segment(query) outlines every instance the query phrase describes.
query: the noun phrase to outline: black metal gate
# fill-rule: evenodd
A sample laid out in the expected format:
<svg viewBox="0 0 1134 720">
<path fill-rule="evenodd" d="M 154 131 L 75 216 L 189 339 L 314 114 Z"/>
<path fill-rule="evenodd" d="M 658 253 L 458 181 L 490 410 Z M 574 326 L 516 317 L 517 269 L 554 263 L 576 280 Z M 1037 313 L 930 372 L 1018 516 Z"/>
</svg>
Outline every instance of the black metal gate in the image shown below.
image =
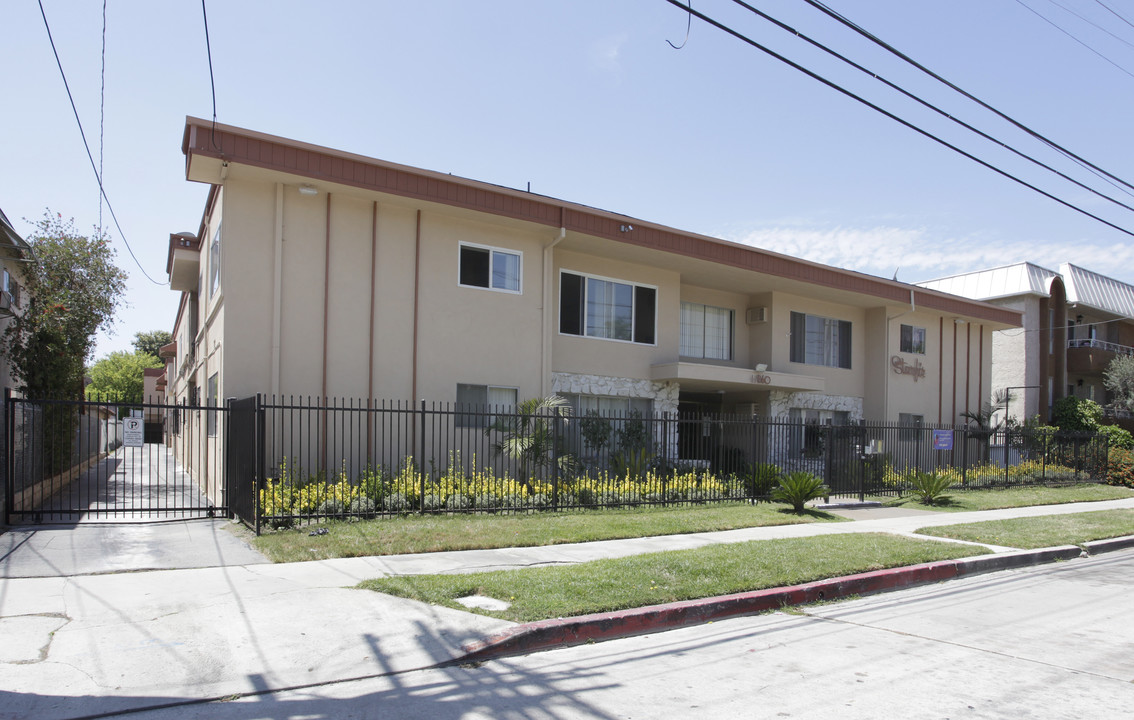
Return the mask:
<svg viewBox="0 0 1134 720">
<path fill-rule="evenodd" d="M 856 495 L 862 499 L 866 490 L 864 486 L 864 464 L 865 428 L 858 424 L 845 424 L 843 425 L 828 425 L 823 428 L 823 432 L 826 437 L 824 479 L 832 494 L 841 496 Z"/>
<path fill-rule="evenodd" d="M 18 398 L 6 393 L 4 413 L 5 522 L 10 523 L 69 524 L 81 521 L 131 522 L 212 517 L 227 512 L 221 441 L 226 409 L 208 406 L 173 405 L 154 402 L 117 402 Z"/>
<path fill-rule="evenodd" d="M 227 441 L 228 449 L 226 473 L 229 495 L 229 506 L 232 513 L 259 533 L 259 504 L 257 495 L 264 464 L 264 414 L 259 395 L 242 399 L 230 399 L 227 404 L 228 414 L 228 428 Z"/>
</svg>

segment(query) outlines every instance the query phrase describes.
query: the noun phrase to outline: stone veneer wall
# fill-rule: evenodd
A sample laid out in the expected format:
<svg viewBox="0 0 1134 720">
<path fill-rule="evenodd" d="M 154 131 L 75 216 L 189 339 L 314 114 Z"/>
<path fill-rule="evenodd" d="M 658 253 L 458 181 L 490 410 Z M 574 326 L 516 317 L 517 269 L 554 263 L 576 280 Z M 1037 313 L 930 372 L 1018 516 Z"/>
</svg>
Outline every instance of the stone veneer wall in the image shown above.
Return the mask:
<svg viewBox="0 0 1134 720">
<path fill-rule="evenodd" d="M 653 400 L 654 412 L 664 414 L 676 413 L 678 408 L 679 384 L 672 382 L 656 382 L 649 380 L 555 372 L 552 376 L 552 391 L 556 393 L 566 393 L 614 397 L 640 398 Z"/>
<path fill-rule="evenodd" d="M 786 417 L 792 408 L 816 410 L 841 411 L 847 412 L 852 421 L 861 421 L 863 417 L 863 400 L 859 397 L 825 395 L 817 393 L 801 393 L 793 392 L 773 391 L 769 393 L 768 408 L 768 418 L 779 418 Z"/>
</svg>

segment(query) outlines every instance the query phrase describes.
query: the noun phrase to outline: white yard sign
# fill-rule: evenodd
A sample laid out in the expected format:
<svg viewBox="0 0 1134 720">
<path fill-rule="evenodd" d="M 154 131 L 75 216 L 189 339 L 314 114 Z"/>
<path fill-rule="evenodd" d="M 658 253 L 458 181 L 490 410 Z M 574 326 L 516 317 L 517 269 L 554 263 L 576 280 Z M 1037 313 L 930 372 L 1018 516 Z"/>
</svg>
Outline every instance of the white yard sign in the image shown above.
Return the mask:
<svg viewBox="0 0 1134 720">
<path fill-rule="evenodd" d="M 123 441 L 125 446 L 132 447 L 142 447 L 144 443 L 144 423 L 142 418 L 131 417 L 123 419 Z"/>
</svg>

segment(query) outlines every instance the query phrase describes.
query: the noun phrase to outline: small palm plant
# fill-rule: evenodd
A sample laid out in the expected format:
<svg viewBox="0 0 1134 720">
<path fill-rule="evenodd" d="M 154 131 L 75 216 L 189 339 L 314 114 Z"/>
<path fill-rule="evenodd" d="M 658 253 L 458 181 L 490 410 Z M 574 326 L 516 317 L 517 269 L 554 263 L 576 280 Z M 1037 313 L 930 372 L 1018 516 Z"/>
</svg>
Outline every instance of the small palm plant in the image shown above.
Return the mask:
<svg viewBox="0 0 1134 720">
<path fill-rule="evenodd" d="M 829 488 L 823 484 L 822 479 L 806 471 L 796 471 L 782 475 L 779 479 L 779 485 L 772 490 L 772 499 L 777 502 L 783 502 L 791 505 L 795 513 L 802 513 L 807 502 L 829 495 Z"/>
<path fill-rule="evenodd" d="M 933 505 L 948 498 L 945 494 L 953 481 L 949 476 L 942 474 L 914 471 L 910 479 L 911 485 L 911 491 L 922 504 Z"/>
<path fill-rule="evenodd" d="M 554 427 L 555 416 L 566 418 L 571 414 L 570 404 L 563 398 L 553 395 L 542 398 L 532 398 L 519 403 L 511 414 L 498 416 L 495 422 L 485 429 L 485 435 L 499 433 L 499 439 L 492 445 L 495 452 L 512 458 L 518 462 L 519 480 L 525 487 L 530 487 L 529 481 L 533 475 L 552 465 L 555 446 L 557 439 Z M 570 466 L 570 457 L 559 457 L 560 467 Z"/>
</svg>

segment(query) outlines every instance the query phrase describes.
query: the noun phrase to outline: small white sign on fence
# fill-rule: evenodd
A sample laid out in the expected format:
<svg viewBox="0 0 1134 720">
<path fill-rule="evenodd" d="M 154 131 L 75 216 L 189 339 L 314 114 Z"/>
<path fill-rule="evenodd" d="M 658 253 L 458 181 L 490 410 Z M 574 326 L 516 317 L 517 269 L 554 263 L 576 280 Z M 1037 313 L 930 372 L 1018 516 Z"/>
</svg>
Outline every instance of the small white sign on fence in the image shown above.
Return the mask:
<svg viewBox="0 0 1134 720">
<path fill-rule="evenodd" d="M 123 442 L 125 446 L 132 447 L 142 447 L 144 443 L 144 423 L 142 418 L 131 417 L 123 419 Z"/>
</svg>

